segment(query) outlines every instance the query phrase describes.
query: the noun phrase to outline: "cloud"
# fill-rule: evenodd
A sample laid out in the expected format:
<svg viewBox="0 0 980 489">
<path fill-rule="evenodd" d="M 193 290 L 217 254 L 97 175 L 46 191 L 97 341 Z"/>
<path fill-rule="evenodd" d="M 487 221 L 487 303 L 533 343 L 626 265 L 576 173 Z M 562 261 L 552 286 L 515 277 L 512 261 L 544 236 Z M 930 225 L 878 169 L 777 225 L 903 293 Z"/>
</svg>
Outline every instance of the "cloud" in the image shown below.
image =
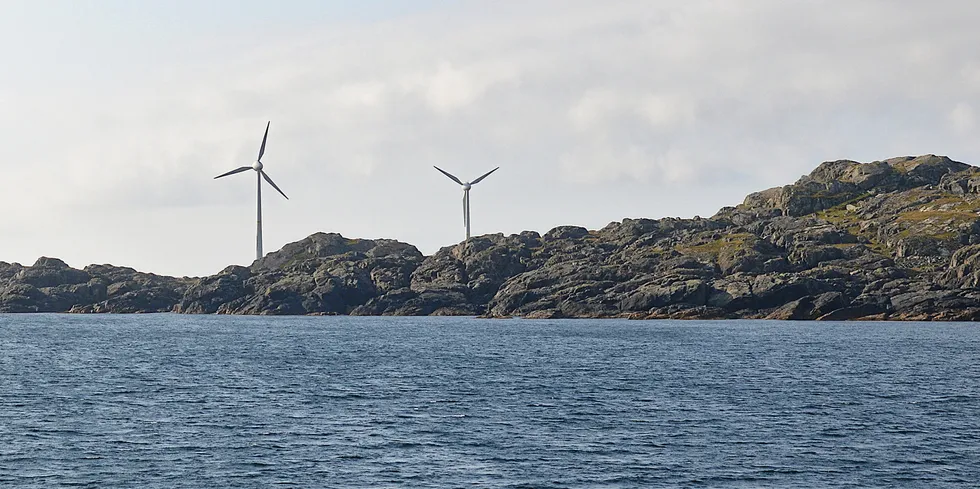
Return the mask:
<svg viewBox="0 0 980 489">
<path fill-rule="evenodd" d="M 482 17 L 479 7 L 456 9 L 447 19 L 423 17 L 396 24 L 356 26 L 338 35 L 300 34 L 257 53 L 240 53 L 225 69 L 205 74 L 177 73 L 174 88 L 162 97 L 136 93 L 137 103 L 111 98 L 102 107 L 79 109 L 77 113 L 93 113 L 121 129 L 120 140 L 138 142 L 138 148 L 121 145 L 103 161 L 126 168 L 146 167 L 129 178 L 167 166 L 198 164 L 180 155 L 242 144 L 244 126 L 227 133 L 229 119 L 279 112 L 288 129 L 306 133 L 289 144 L 306 146 L 334 161 L 349 175 L 372 175 L 398 163 L 389 157 L 392 152 L 417 160 L 430 156 L 456 160 L 469 158 L 467 151 L 495 143 L 483 134 L 504 136 L 515 149 L 534 150 L 542 141 L 554 142 L 552 165 L 583 143 L 598 162 L 618 158 L 617 177 L 674 183 L 677 177 L 656 161 L 675 161 L 650 147 L 670 147 L 691 154 L 694 140 L 715 140 L 729 132 L 744 132 L 743 141 L 808 138 L 801 132 L 786 134 L 799 122 L 829 112 L 874 112 L 886 104 L 918 99 L 925 83 L 951 84 L 927 75 L 938 53 L 945 53 L 951 40 L 904 31 L 916 19 L 882 15 L 884 3 L 831 13 L 813 4 L 787 6 L 778 2 L 759 2 L 750 7 L 736 7 L 724 2 L 696 1 L 682 5 L 616 2 L 602 8 L 580 1 L 559 9 L 554 2 L 539 2 L 527 12 L 511 9 Z M 251 152 L 239 147 L 235 154 L 209 154 L 207 161 L 229 161 Z M 168 141 L 139 141 L 153 132 L 176 132 Z M 167 146 L 153 154 L 140 154 L 160 142 Z M 894 43 L 868 42 L 899 34 Z M 809 20 L 790 30 L 787 20 Z M 615 155 L 652 155 L 651 159 Z M 113 103 L 139 110 L 119 110 Z M 893 63 L 874 63 L 878 59 L 893 59 Z"/>
<path fill-rule="evenodd" d="M 292 201 L 269 201 L 268 247 L 321 230 L 413 241 L 428 251 L 458 240 L 457 191 L 430 172 L 433 164 L 470 176 L 503 166 L 474 197 L 476 230 L 514 231 L 577 222 L 580 215 L 598 221 L 668 212 L 711 214 L 717 207 L 736 203 L 748 192 L 791 181 L 823 160 L 846 158 L 865 160 L 932 152 L 976 163 L 980 154 L 974 109 L 980 101 L 980 37 L 972 24 L 980 5 L 949 1 L 939 5 L 873 0 L 831 9 L 821 2 L 691 0 L 686 2 L 538 0 L 515 3 L 468 2 L 399 18 L 317 28 L 306 25 L 272 31 L 257 43 L 252 32 L 191 32 L 171 49 L 188 55 L 135 64 L 92 62 L 87 75 L 14 86 L 0 81 L 0 129 L 12 136 L 0 168 L 26 185 L 6 185 L 0 205 L 24 210 L 19 217 L 55 213 L 79 221 L 111 211 L 122 221 L 173 211 L 189 221 L 172 225 L 207 230 L 209 224 L 242 221 L 247 236 L 255 185 L 244 178 L 213 181 L 212 176 L 253 161 L 265 122 L 272 121 L 266 168 Z M 165 272 L 185 263 L 150 251 L 136 265 Z M 209 246 L 233 249 L 240 236 L 216 236 Z M 189 272 L 214 271 L 227 263 L 195 262 Z M 158 243 L 178 243 L 178 233 L 161 228 Z M 25 81 L 31 73 L 27 64 L 11 68 Z M 19 254 L 33 246 L 27 230 Z M 595 197 L 586 209 L 581 194 Z M 79 240 L 96 232 L 79 229 Z M 496 205 L 481 207 L 496 193 Z"/>
<path fill-rule="evenodd" d="M 667 148 L 659 151 L 638 145 L 628 146 L 595 144 L 591 146 L 581 146 L 566 154 L 562 160 L 565 171 L 572 181 L 584 185 L 601 181 L 618 181 L 624 179 L 647 181 L 653 178 L 671 184 L 680 183 L 689 184 L 703 176 L 702 169 L 682 150 Z"/>
<path fill-rule="evenodd" d="M 958 103 L 949 113 L 949 120 L 953 127 L 954 131 L 961 134 L 969 134 L 974 132 L 976 128 L 976 119 L 974 111 L 971 106 L 965 103 Z"/>
<path fill-rule="evenodd" d="M 658 94 L 647 94 L 639 102 L 639 112 L 655 129 L 690 126 L 696 122 L 696 109 L 693 103 L 680 97 Z"/>
<path fill-rule="evenodd" d="M 609 118 L 628 109 L 628 101 L 614 90 L 606 89 L 602 90 L 592 89 L 584 94 L 569 110 L 569 118 L 574 128 L 581 132 L 588 132 L 606 125 Z"/>
<path fill-rule="evenodd" d="M 438 68 L 432 73 L 411 78 L 406 84 L 409 88 L 421 91 L 430 108 L 436 112 L 443 114 L 469 105 L 479 100 L 490 88 L 499 83 L 514 81 L 517 77 L 516 70 L 509 66 L 498 64 L 478 64 L 470 66 L 463 70 L 455 68 L 451 63 L 444 61 L 439 63 Z"/>
</svg>

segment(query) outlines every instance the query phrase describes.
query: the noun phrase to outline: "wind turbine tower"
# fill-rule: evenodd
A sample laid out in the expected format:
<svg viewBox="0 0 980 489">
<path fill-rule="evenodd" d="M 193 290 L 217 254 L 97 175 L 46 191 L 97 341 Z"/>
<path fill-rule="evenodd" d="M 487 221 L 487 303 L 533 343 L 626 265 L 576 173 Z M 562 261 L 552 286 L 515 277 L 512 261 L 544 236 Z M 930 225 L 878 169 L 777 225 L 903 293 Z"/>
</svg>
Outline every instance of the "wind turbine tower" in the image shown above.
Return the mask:
<svg viewBox="0 0 980 489">
<path fill-rule="evenodd" d="M 264 154 L 270 125 L 272 125 L 270 120 L 266 128 L 256 161 L 250 166 L 243 166 L 215 177 L 215 179 L 242 172 L 249 170 L 254 170 L 257 175 L 257 220 L 256 243 L 256 260 L 263 258 L 262 232 L 262 213 L 261 192 L 263 179 L 288 200 L 288 198 L 282 191 L 263 170 L 264 166 L 261 160 Z"/>
<path fill-rule="evenodd" d="M 469 193 L 472 186 L 478 183 L 500 168 L 498 167 L 484 174 L 471 182 L 464 182 L 453 175 L 439 168 L 434 166 L 434 168 L 461 186 L 463 190 L 463 201 L 462 201 L 465 236 L 467 240 L 470 238 L 470 202 Z"/>
</svg>

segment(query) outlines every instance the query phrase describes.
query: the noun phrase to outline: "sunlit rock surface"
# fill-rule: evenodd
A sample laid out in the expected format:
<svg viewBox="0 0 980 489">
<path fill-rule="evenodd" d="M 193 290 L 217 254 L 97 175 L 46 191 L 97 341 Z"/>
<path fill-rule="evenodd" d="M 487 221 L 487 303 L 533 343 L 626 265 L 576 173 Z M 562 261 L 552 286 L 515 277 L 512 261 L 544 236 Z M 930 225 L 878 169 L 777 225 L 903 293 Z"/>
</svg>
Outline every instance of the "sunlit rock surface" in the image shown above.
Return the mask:
<svg viewBox="0 0 980 489">
<path fill-rule="evenodd" d="M 337 234 L 318 233 L 264 257 L 248 267 L 230 266 L 214 276 L 199 278 L 162 277 L 112 265 L 91 265 L 79 271 L 54 258 L 40 258 L 32 267 L 0 262 L 0 312 L 159 312 L 244 314 L 471 315 L 543 318 L 613 317 L 694 319 L 757 318 L 796 320 L 900 319 L 905 320 L 980 320 L 980 168 L 932 155 L 869 162 L 827 161 L 793 184 L 750 194 L 741 205 L 724 208 L 711 218 L 624 219 L 597 230 L 565 225 L 546 232 L 479 236 L 424 257 L 414 246 L 391 240 L 348 239 Z"/>
</svg>

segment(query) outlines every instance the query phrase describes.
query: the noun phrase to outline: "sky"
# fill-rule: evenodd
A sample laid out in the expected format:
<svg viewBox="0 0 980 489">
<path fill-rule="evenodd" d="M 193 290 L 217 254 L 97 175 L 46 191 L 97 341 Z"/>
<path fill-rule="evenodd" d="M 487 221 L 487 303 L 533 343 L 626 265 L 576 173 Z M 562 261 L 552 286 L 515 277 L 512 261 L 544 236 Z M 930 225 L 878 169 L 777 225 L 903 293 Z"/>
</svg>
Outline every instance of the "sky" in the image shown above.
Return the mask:
<svg viewBox="0 0 980 489">
<path fill-rule="evenodd" d="M 706 217 L 756 191 L 793 182 L 825 160 L 870 161 L 930 153 L 980 165 L 980 29 L 980 3 L 968 1 L 867 0 L 848 2 L 805 0 L 527 0 L 508 2 L 485 0 L 285 0 L 273 3 L 254 0 L 0 0 L 0 209 L 0 260 L 30 265 L 40 256 L 57 257 L 76 267 L 102 262 L 175 276 L 203 276 L 254 259 L 255 174 L 250 172 L 213 180 L 214 176 L 254 162 L 267 120 L 271 123 L 264 168 L 290 200 L 263 189 L 264 245 L 267 253 L 317 232 L 336 232 L 350 238 L 389 238 L 411 243 L 427 255 L 463 240 L 460 187 L 431 168 L 435 165 L 468 181 L 499 165 L 500 169 L 471 190 L 472 234 L 542 232 L 564 224 L 597 229 L 624 218 Z"/>
</svg>

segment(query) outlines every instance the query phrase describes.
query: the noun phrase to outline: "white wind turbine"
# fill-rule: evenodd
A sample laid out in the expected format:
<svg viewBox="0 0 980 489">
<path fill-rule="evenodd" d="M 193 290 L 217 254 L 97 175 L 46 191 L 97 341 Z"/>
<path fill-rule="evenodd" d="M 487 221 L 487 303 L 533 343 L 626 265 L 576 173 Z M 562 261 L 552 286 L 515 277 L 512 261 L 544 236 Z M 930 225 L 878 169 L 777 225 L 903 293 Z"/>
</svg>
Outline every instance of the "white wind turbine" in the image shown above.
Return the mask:
<svg viewBox="0 0 980 489">
<path fill-rule="evenodd" d="M 434 166 L 434 168 L 458 184 L 462 186 L 463 192 L 463 217 L 465 230 L 465 234 L 467 241 L 470 237 L 470 219 L 469 192 L 472 186 L 478 183 L 498 169 L 498 167 L 484 174 L 471 182 L 464 182 L 453 175 L 439 168 Z"/>
<path fill-rule="evenodd" d="M 262 182 L 263 178 L 288 201 L 288 198 L 281 190 L 263 170 L 263 165 L 261 159 L 265 151 L 269 128 L 271 121 L 268 122 L 256 161 L 250 166 L 244 166 L 215 177 L 215 179 L 242 172 L 249 170 L 254 170 L 257 174 L 257 223 L 256 246 L 256 260 L 263 258 L 262 233 L 262 215 L 261 194 Z"/>
</svg>

